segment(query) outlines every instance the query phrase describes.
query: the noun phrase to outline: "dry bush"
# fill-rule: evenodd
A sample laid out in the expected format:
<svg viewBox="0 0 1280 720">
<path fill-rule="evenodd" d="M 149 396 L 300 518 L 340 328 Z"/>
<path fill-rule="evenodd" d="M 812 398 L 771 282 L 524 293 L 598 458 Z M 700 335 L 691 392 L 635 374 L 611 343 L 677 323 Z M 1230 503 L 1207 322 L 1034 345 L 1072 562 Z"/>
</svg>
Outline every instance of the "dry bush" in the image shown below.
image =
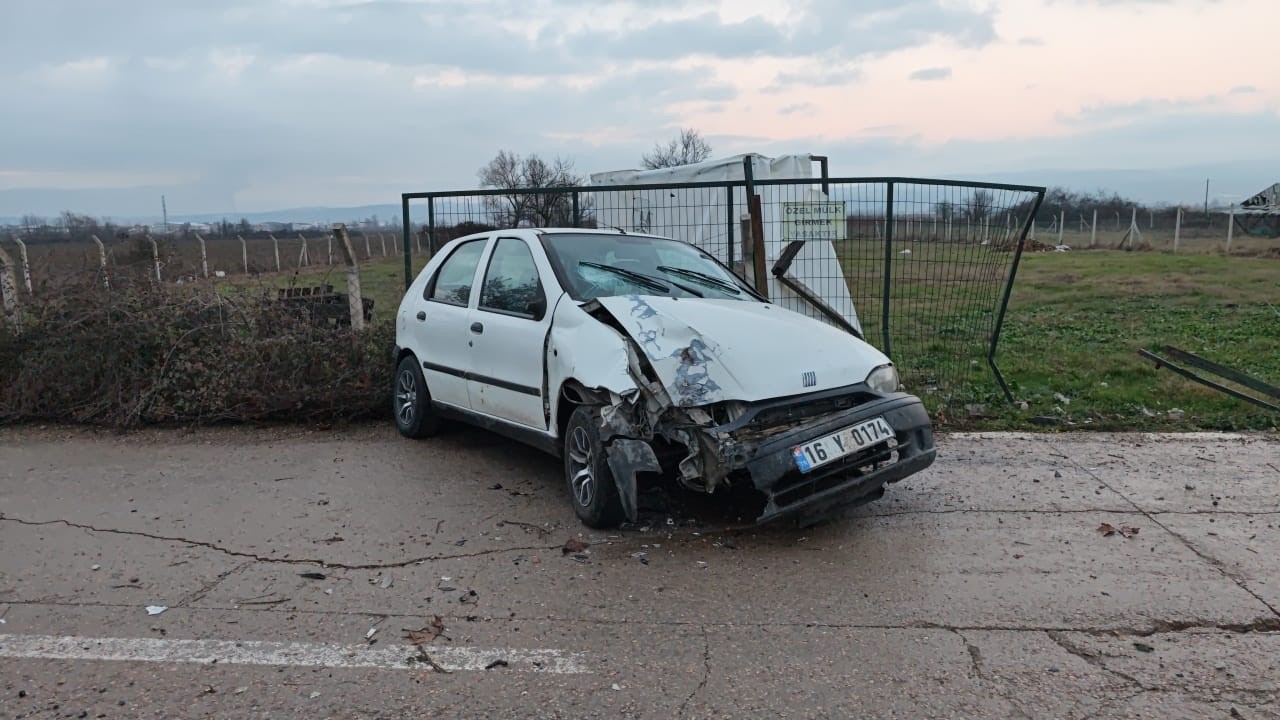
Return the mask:
<svg viewBox="0 0 1280 720">
<path fill-rule="evenodd" d="M 394 331 L 388 322 L 357 333 L 346 327 L 324 326 L 266 296 L 225 296 L 207 288 L 166 289 L 139 282 L 109 290 L 83 282 L 27 305 L 22 335 L 0 328 L 0 422 L 42 420 L 126 427 L 155 423 L 256 422 L 266 421 L 329 422 L 384 415 L 388 411 Z"/>
</svg>

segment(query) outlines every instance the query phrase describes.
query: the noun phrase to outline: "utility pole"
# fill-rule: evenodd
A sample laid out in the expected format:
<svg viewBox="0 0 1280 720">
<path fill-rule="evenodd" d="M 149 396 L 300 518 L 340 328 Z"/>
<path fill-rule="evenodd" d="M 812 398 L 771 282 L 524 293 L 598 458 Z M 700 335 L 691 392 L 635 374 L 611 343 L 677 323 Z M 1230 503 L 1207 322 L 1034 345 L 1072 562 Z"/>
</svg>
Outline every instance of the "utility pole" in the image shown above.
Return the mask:
<svg viewBox="0 0 1280 720">
<path fill-rule="evenodd" d="M 162 213 L 164 232 L 165 236 L 169 234 L 169 225 L 167 219 L 167 209 L 166 200 L 164 195 L 162 195 Z"/>
<path fill-rule="evenodd" d="M 1205 187 L 1204 212 L 1206 217 L 1208 216 L 1209 188 L 1210 181 L 1207 177 Z"/>
</svg>

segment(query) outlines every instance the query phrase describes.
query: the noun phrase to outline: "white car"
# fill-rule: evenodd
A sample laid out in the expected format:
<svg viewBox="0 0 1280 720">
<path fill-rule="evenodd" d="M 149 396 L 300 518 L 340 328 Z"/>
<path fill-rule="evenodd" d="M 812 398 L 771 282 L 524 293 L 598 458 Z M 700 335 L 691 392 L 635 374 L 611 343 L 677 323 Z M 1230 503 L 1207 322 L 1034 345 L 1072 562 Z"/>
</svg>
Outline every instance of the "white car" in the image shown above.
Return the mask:
<svg viewBox="0 0 1280 720">
<path fill-rule="evenodd" d="M 514 229 L 474 234 L 448 242 L 429 262 L 404 295 L 396 319 L 394 414 L 399 432 L 415 439 L 433 434 L 443 419 L 459 420 L 498 432 L 563 457 L 566 481 L 576 514 L 590 527 L 608 527 L 637 517 L 637 473 L 672 473 L 684 487 L 708 493 L 746 482 L 765 496 L 760 522 L 788 515 L 809 523 L 832 511 L 881 497 L 883 486 L 930 466 L 935 455 L 930 419 L 918 398 L 899 391 L 898 375 L 887 357 L 855 335 L 767 302 L 709 254 L 686 243 L 655 236 L 585 229 Z"/>
</svg>

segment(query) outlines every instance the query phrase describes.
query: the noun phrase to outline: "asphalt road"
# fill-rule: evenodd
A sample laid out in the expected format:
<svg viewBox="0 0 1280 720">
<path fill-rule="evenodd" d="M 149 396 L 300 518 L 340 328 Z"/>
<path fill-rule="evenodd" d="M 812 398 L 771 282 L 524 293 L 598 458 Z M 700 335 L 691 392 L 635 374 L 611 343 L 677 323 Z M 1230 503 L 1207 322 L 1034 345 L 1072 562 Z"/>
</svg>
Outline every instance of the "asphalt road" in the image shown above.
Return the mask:
<svg viewBox="0 0 1280 720">
<path fill-rule="evenodd" d="M 1280 441 L 1262 436 L 1006 435 L 943 437 L 935 467 L 891 488 L 885 498 L 816 528 L 754 527 L 707 508 L 669 514 L 653 506 L 638 527 L 605 534 L 580 527 L 568 504 L 557 460 L 480 431 L 456 431 L 426 442 L 402 441 L 388 426 L 328 432 L 227 430 L 119 435 L 50 429 L 0 430 L 0 717 L 451 717 L 564 718 L 786 717 L 1277 718 L 1280 703 Z M 570 538 L 591 544 L 584 552 L 562 552 Z"/>
</svg>

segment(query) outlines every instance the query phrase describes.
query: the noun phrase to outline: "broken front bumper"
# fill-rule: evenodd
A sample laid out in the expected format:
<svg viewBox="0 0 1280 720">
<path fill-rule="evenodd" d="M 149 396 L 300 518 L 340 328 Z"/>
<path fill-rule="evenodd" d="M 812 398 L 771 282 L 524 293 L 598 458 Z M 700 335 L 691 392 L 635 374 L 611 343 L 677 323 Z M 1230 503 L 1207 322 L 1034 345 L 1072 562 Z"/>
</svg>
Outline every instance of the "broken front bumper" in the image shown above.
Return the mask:
<svg viewBox="0 0 1280 720">
<path fill-rule="evenodd" d="M 756 488 L 767 496 L 767 505 L 756 522 L 765 522 L 788 516 L 804 521 L 817 518 L 839 509 L 879 497 L 885 484 L 898 481 L 929 466 L 936 454 L 930 420 L 920 400 L 908 394 L 895 394 L 886 398 L 865 403 L 844 412 L 824 418 L 822 422 L 773 436 L 756 448 L 746 467 Z M 799 472 L 792 451 L 795 446 L 876 417 L 883 417 L 895 433 L 895 442 L 870 448 L 805 473 Z"/>
</svg>

